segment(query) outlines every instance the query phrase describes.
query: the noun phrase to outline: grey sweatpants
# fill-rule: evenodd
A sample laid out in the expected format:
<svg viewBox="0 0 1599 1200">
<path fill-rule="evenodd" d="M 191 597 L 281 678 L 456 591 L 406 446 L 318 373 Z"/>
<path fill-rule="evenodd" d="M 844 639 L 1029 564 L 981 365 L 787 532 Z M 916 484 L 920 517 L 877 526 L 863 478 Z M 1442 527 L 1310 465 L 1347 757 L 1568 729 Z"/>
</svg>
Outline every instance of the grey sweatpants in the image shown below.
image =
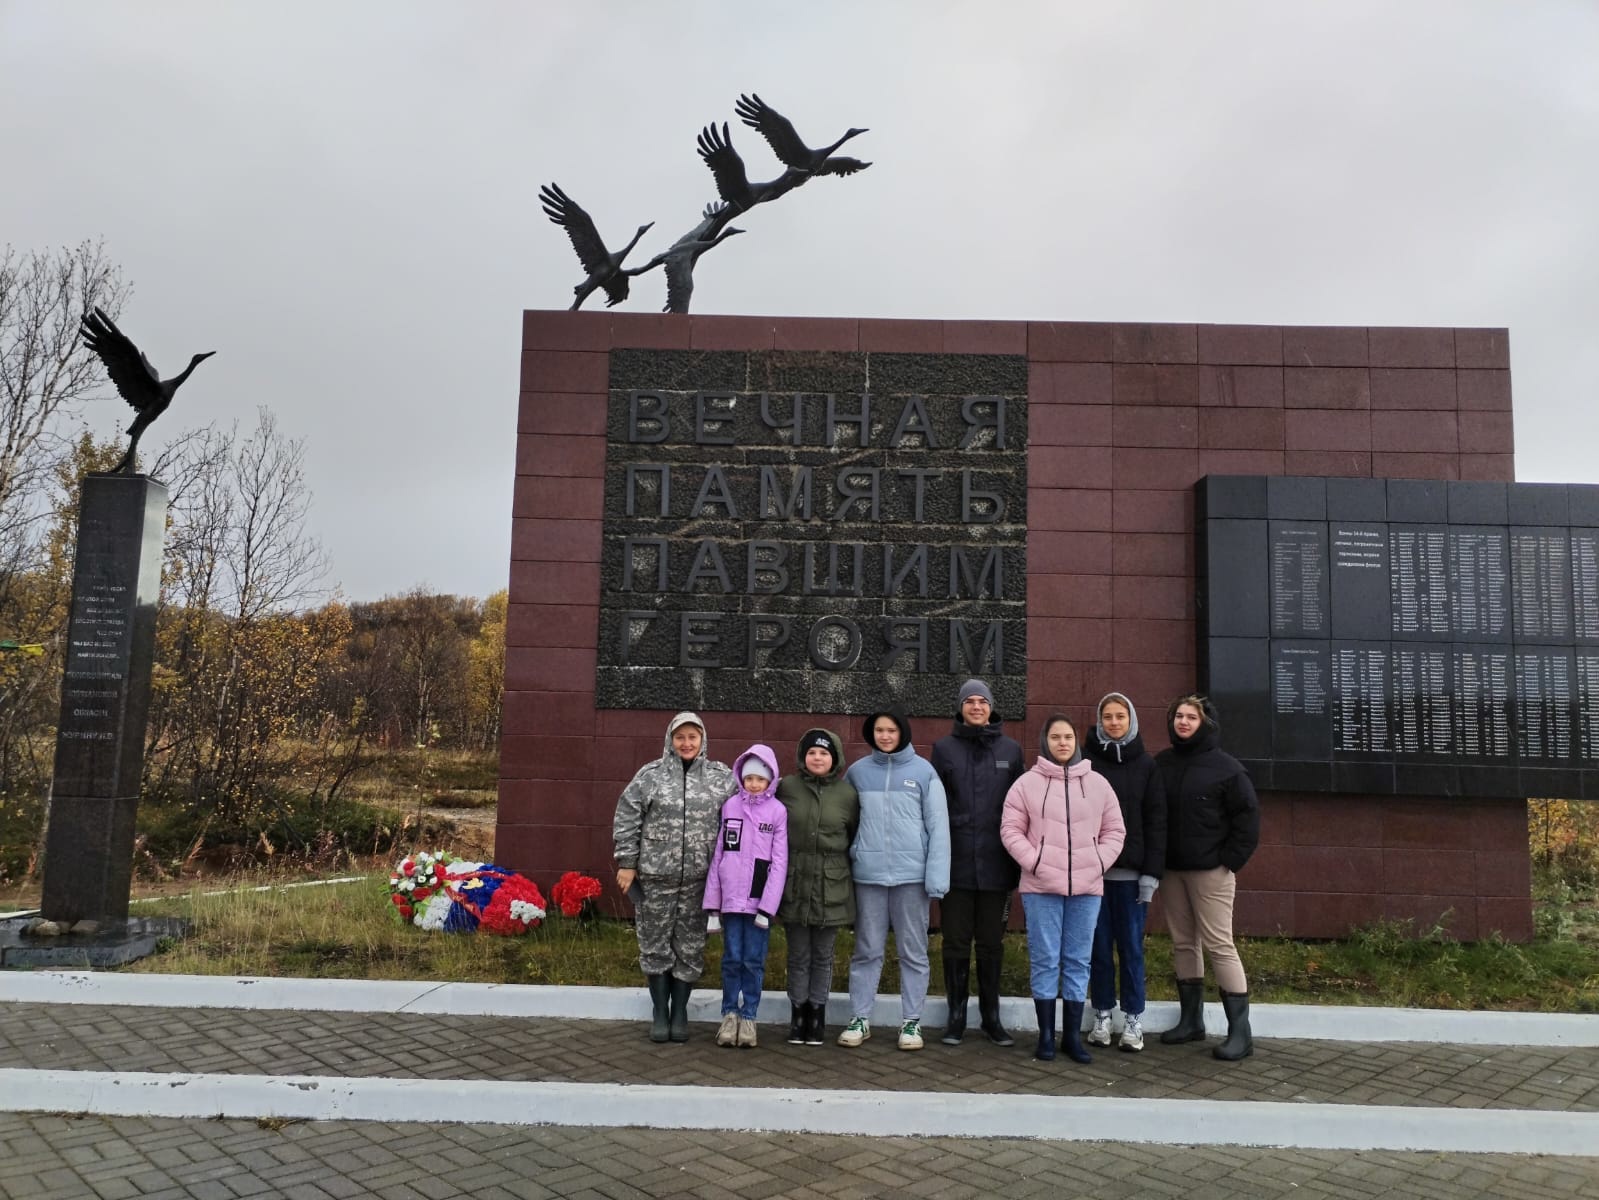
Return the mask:
<svg viewBox="0 0 1599 1200">
<path fill-rule="evenodd" d="M 638 882 L 643 894 L 642 901 L 635 905 L 635 922 L 642 972 L 647 975 L 668 973 L 685 982 L 695 982 L 704 971 L 704 953 L 707 936 L 707 914 L 702 906 L 706 883 L 704 876 L 679 881 L 674 877 L 640 877 Z"/>
<path fill-rule="evenodd" d="M 787 947 L 787 993 L 792 1005 L 815 1003 L 825 1006 L 830 993 L 837 928 L 785 923 Z"/>
<path fill-rule="evenodd" d="M 902 1021 L 920 1020 L 929 982 L 928 938 L 930 898 L 920 883 L 886 886 L 857 883 L 856 888 L 857 911 L 855 929 L 855 944 L 849 971 L 852 1017 L 870 1017 L 881 976 L 888 929 L 893 928 L 900 971 Z"/>
</svg>

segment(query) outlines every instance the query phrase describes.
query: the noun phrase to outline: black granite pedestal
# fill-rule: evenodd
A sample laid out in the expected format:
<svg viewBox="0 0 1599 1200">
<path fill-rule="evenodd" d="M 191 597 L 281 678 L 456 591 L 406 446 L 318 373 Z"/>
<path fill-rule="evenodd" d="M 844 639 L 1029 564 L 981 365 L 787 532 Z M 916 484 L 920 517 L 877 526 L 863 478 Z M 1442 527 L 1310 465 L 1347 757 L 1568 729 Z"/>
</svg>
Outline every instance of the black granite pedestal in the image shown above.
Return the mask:
<svg viewBox="0 0 1599 1200">
<path fill-rule="evenodd" d="M 90 474 L 83 481 L 70 618 L 43 875 L 42 915 L 60 924 L 86 920 L 118 922 L 127 919 L 135 819 L 143 764 L 167 498 L 165 486 L 145 476 Z"/>
</svg>

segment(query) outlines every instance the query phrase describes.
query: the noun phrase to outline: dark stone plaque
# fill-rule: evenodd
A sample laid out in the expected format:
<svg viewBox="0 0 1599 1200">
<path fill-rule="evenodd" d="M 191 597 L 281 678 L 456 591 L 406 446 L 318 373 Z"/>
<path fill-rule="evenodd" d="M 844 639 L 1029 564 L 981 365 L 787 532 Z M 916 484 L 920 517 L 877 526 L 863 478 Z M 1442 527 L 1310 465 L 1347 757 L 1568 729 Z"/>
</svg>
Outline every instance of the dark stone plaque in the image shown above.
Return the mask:
<svg viewBox="0 0 1599 1200">
<path fill-rule="evenodd" d="M 1572 541 L 1568 529 L 1512 527 L 1510 531 L 1510 549 L 1515 640 L 1543 643 L 1571 641 L 1573 635 L 1573 598 Z"/>
<path fill-rule="evenodd" d="M 1366 478 L 1330 478 L 1325 481 L 1328 519 L 1335 522 L 1387 522 L 1388 516 L 1386 480 Z"/>
<path fill-rule="evenodd" d="M 1576 718 L 1579 756 L 1585 764 L 1599 763 L 1599 653 L 1582 649 L 1574 655 L 1576 682 Z"/>
<path fill-rule="evenodd" d="M 42 913 L 55 921 L 126 919 L 131 872 L 134 823 L 142 772 L 167 496 L 164 486 L 143 476 L 87 475 L 83 484 L 44 869 Z"/>
<path fill-rule="evenodd" d="M 1323 522 L 1272 520 L 1269 524 L 1269 536 L 1272 636 L 1296 638 L 1329 636 L 1329 581 L 1327 525 Z"/>
<path fill-rule="evenodd" d="M 1511 641 L 1511 575 L 1509 557 L 1509 537 L 1504 527 L 1475 526 L 1457 527 L 1450 526 L 1447 539 L 1448 567 L 1446 582 L 1452 633 L 1459 639 L 1495 642 Z"/>
<path fill-rule="evenodd" d="M 1327 642 L 1272 640 L 1271 648 L 1272 752 L 1279 759 L 1330 761 L 1332 752 L 1331 675 L 1331 655 Z"/>
<path fill-rule="evenodd" d="M 1574 639 L 1579 644 L 1592 645 L 1599 644 L 1599 529 L 1573 527 L 1570 531 L 1570 557 L 1572 572 Z"/>
<path fill-rule="evenodd" d="M 1506 651 L 1456 645 L 1452 653 L 1458 698 L 1455 710 L 1457 722 L 1456 754 L 1459 761 L 1477 764 L 1511 759 L 1514 754 L 1514 715 L 1511 702 L 1513 679 L 1512 655 Z"/>
<path fill-rule="evenodd" d="M 1576 744 L 1576 695 L 1575 653 L 1571 648 L 1517 646 L 1514 657 L 1515 722 L 1516 752 L 1525 765 L 1543 766 L 1572 761 Z"/>
<path fill-rule="evenodd" d="M 1371 755 L 1391 757 L 1394 750 L 1390 650 L 1388 642 L 1362 642 L 1334 641 L 1331 648 L 1332 702 L 1332 750 L 1335 755 Z"/>
<path fill-rule="evenodd" d="M 1451 625 L 1449 611 L 1448 528 L 1442 525 L 1395 524 L 1389 525 L 1391 632 L 1394 640 L 1451 640 Z"/>
<path fill-rule="evenodd" d="M 1388 521 L 1405 523 L 1447 523 L 1449 499 L 1447 481 L 1436 480 L 1389 479 L 1387 483 Z"/>
<path fill-rule="evenodd" d="M 1514 483 L 1508 485 L 1509 523 L 1513 525 L 1544 526 L 1564 526 L 1570 522 L 1570 509 L 1567 484 Z"/>
<path fill-rule="evenodd" d="M 1214 639 L 1211 644 L 1213 657 L 1208 677 L 1207 692 L 1216 703 L 1222 717 L 1225 742 L 1230 752 L 1241 759 L 1269 759 L 1272 754 L 1272 731 L 1270 642 L 1263 637 L 1252 639 Z"/>
<path fill-rule="evenodd" d="M 1206 541 L 1202 551 L 1208 568 L 1200 580 L 1199 606 L 1201 623 L 1210 638 L 1266 637 L 1271 629 L 1269 610 L 1270 576 L 1259 569 L 1268 552 L 1268 521 L 1260 520 L 1217 519 L 1206 522 Z"/>
<path fill-rule="evenodd" d="M 1394 699 L 1394 734 L 1396 751 L 1409 755 L 1453 757 L 1456 744 L 1454 662 L 1447 646 L 1395 644 L 1391 656 L 1391 683 Z"/>
<path fill-rule="evenodd" d="M 832 353 L 612 351 L 595 703 L 602 708 L 694 707 L 714 711 L 864 712 L 893 699 L 919 714 L 948 715 L 960 680 L 975 675 L 989 680 L 1002 714 L 1020 719 L 1026 704 L 1027 369 L 1021 356 Z"/>
<path fill-rule="evenodd" d="M 1332 637 L 1343 639 L 1387 639 L 1391 634 L 1393 619 L 1391 610 L 1389 540 L 1386 522 L 1371 521 L 1335 520 L 1329 523 L 1331 573 L 1330 586 L 1330 624 Z"/>
</svg>

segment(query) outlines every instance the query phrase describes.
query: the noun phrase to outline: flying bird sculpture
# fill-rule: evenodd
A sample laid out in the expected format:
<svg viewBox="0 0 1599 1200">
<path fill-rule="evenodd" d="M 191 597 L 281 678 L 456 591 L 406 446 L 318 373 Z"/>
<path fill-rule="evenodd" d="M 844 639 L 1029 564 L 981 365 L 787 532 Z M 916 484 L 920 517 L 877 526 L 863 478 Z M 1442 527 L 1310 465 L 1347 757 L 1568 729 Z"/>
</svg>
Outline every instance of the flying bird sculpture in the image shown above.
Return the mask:
<svg viewBox="0 0 1599 1200">
<path fill-rule="evenodd" d="M 626 299 L 629 293 L 629 278 L 642 271 L 624 271 L 621 264 L 646 232 L 653 226 L 653 222 L 639 226 L 632 240 L 618 252 L 608 251 L 589 214 L 553 183 L 541 187 L 540 197 L 544 211 L 552 222 L 564 227 L 581 262 L 588 275 L 584 282 L 574 287 L 575 298 L 570 310 L 577 310 L 595 289 L 603 289 L 607 296 L 606 307 L 612 307 Z"/>
<path fill-rule="evenodd" d="M 723 228 L 733 214 L 731 208 L 725 204 L 707 205 L 702 223 L 632 274 L 642 274 L 659 266 L 664 267 L 667 283 L 667 302 L 662 311 L 687 314 L 693 290 L 693 269 L 699 258 L 706 252 L 732 236 L 746 231 L 735 227 Z"/>
<path fill-rule="evenodd" d="M 749 181 L 743 161 L 732 145 L 728 125 L 724 122 L 720 130 L 713 124 L 703 128 L 697 140 L 700 155 L 713 174 L 719 195 L 738 213 L 746 212 L 756 205 L 774 200 L 811 179 L 810 172 L 791 167 L 776 179 L 753 184 Z"/>
<path fill-rule="evenodd" d="M 195 353 L 187 367 L 176 377 L 163 381 L 149 360 L 99 307 L 82 318 L 81 333 L 84 343 L 100 359 L 118 392 L 137 414 L 128 431 L 132 439 L 126 454 L 112 472 L 119 473 L 130 470 L 134 462 L 138 441 L 144 430 L 168 408 L 176 391 L 201 362 L 216 352 Z"/>
<path fill-rule="evenodd" d="M 662 266 L 667 282 L 666 312 L 687 314 L 693 290 L 693 271 L 701 255 L 744 229 L 728 228 L 730 221 L 760 204 L 771 202 L 819 175 L 847 176 L 868 168 L 871 163 L 835 153 L 846 142 L 869 130 L 852 127 L 830 145 L 813 149 L 802 140 L 791 122 L 753 93 L 740 95 L 735 107 L 739 119 L 762 135 L 785 167 L 781 175 L 766 181 L 750 182 L 743 160 L 733 146 L 728 123 L 704 125 L 697 138 L 698 153 L 713 174 L 720 201 L 706 206 L 699 224 L 641 267 L 624 268 L 623 261 L 652 225 L 641 225 L 631 242 L 616 254 L 608 251 L 588 214 L 553 182 L 541 188 L 540 197 L 548 219 L 565 228 L 589 277 L 574 289 L 576 296 L 571 308 L 576 311 L 595 289 L 605 290 L 608 308 L 629 297 L 629 280 Z"/>
<path fill-rule="evenodd" d="M 742 122 L 761 133 L 779 159 L 789 168 L 810 175 L 848 175 L 869 167 L 871 163 L 844 156 L 834 156 L 834 152 L 846 141 L 870 131 L 865 128 L 850 128 L 832 144 L 822 149 L 812 149 L 803 142 L 791 122 L 764 102 L 758 94 L 740 95 L 735 109 Z"/>
</svg>

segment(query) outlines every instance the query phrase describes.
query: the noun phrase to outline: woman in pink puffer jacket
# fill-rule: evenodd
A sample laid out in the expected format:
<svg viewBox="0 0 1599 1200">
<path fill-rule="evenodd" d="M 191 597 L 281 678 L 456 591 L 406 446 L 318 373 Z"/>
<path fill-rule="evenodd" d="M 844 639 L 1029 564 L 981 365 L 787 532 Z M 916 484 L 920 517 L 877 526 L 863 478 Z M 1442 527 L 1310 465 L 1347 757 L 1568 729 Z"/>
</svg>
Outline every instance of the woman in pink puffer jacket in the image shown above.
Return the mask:
<svg viewBox="0 0 1599 1200">
<path fill-rule="evenodd" d="M 1001 840 L 1021 869 L 1020 888 L 1026 921 L 1031 968 L 1031 985 L 1039 1023 L 1038 1060 L 1055 1058 L 1055 999 L 1064 997 L 1062 1033 L 1066 1053 L 1080 1064 L 1092 1061 L 1080 1038 L 1093 938 L 1106 870 L 1117 861 L 1126 835 L 1117 797 L 1108 780 L 1094 772 L 1081 754 L 1074 726 L 1065 716 L 1049 717 L 1041 734 L 1041 756 L 1007 793 L 1001 824 Z"/>
</svg>

